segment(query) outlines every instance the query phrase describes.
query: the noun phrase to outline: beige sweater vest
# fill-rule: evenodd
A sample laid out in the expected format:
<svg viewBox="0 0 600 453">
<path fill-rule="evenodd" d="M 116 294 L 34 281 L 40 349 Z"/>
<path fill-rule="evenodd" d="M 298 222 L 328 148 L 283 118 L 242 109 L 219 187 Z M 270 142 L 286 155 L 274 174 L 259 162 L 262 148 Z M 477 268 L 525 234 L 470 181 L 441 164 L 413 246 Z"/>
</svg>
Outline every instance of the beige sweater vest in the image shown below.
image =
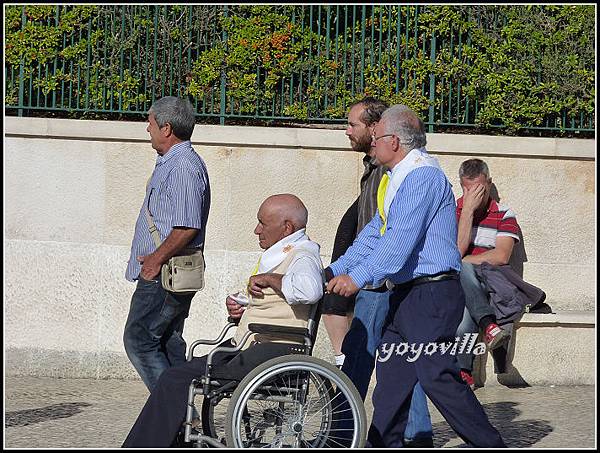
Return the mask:
<svg viewBox="0 0 600 453">
<path fill-rule="evenodd" d="M 248 324 L 253 323 L 257 323 L 304 328 L 308 326 L 308 319 L 315 304 L 300 304 L 290 305 L 271 288 L 263 288 L 264 298 L 255 298 L 250 295 L 250 301 L 242 316 L 234 337 L 234 344 L 238 344 L 248 330 Z M 250 346 L 255 343 L 275 342 L 280 343 L 302 343 L 297 336 L 288 336 L 278 335 L 252 334 L 245 343 L 242 349 L 246 349 Z M 285 274 L 296 253 L 293 252 L 271 272 L 279 274 Z"/>
</svg>

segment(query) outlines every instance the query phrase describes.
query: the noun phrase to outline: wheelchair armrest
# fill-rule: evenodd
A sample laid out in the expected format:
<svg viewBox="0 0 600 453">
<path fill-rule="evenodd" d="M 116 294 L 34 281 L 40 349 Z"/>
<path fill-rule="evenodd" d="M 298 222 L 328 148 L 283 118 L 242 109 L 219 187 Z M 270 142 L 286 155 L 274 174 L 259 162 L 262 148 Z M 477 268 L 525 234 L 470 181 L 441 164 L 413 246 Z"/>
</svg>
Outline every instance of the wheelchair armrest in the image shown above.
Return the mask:
<svg viewBox="0 0 600 453">
<path fill-rule="evenodd" d="M 187 361 L 191 361 L 193 357 L 193 352 L 196 347 L 201 344 L 208 345 L 212 345 L 221 343 L 226 334 L 228 330 L 237 325 L 236 323 L 232 322 L 228 322 L 217 339 L 211 340 L 202 339 L 194 341 L 190 346 L 187 357 Z"/>
<path fill-rule="evenodd" d="M 301 336 L 301 337 L 310 339 L 309 329 L 305 328 L 286 326 L 275 325 L 256 323 L 251 323 L 247 326 L 249 330 L 254 333 L 262 334 L 277 335 L 275 334 L 292 335 Z"/>
<path fill-rule="evenodd" d="M 219 346 L 215 348 L 207 355 L 207 359 L 204 378 L 201 379 L 205 385 L 210 381 L 213 357 L 216 353 L 220 352 L 225 353 L 233 353 L 241 351 L 243 347 L 248 340 L 253 332 L 249 331 L 244 334 L 239 343 L 234 346 L 230 347 L 224 346 Z"/>
</svg>

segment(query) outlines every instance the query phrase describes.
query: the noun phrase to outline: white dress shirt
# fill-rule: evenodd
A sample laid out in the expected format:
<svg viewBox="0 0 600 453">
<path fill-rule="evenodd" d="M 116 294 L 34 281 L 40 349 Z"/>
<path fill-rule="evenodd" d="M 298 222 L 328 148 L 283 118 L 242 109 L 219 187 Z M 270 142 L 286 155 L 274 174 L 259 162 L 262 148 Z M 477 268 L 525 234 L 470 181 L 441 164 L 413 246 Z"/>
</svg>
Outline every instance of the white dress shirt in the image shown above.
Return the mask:
<svg viewBox="0 0 600 453">
<path fill-rule="evenodd" d="M 281 289 L 288 304 L 310 304 L 318 302 L 323 297 L 324 285 L 324 279 L 322 263 L 319 254 L 315 255 L 306 249 L 302 248 L 297 250 L 296 254 L 282 280 L 282 285 Z"/>
</svg>

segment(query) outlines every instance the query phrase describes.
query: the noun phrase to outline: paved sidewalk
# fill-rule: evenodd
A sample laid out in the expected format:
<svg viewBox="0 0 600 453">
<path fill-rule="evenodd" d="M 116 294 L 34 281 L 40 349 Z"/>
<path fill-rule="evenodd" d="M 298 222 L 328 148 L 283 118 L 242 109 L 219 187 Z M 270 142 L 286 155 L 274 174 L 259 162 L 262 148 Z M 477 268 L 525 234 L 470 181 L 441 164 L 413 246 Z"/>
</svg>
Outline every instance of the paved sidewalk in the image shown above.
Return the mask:
<svg viewBox="0 0 600 453">
<path fill-rule="evenodd" d="M 141 381 L 65 379 L 26 377 L 7 377 L 5 381 L 5 419 L 4 448 L 116 448 L 120 446 L 146 399 L 147 392 Z M 540 448 L 592 448 L 596 447 L 595 420 L 595 386 L 507 388 L 502 386 L 491 386 L 476 390 L 476 395 L 482 403 L 492 423 L 501 433 L 508 447 L 519 448 L 527 447 Z M 431 406 L 436 447 L 459 447 L 465 445 L 452 431 L 436 409 Z M 367 414 L 373 409 L 368 401 Z"/>
</svg>

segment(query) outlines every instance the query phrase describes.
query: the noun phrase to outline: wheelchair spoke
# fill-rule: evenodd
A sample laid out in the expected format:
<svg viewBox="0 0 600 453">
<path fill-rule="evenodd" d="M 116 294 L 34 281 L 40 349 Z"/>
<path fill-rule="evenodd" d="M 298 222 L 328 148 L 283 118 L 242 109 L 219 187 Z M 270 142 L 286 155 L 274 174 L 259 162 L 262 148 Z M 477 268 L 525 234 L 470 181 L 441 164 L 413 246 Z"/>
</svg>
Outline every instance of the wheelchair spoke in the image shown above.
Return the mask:
<svg viewBox="0 0 600 453">
<path fill-rule="evenodd" d="M 286 356 L 269 360 L 246 376 L 234 393 L 228 411 L 227 444 L 231 447 L 266 447 L 315 448 L 330 446 L 360 446 L 364 443 L 366 418 L 360 397 L 346 376 L 315 358 L 304 356 L 295 357 Z"/>
</svg>

